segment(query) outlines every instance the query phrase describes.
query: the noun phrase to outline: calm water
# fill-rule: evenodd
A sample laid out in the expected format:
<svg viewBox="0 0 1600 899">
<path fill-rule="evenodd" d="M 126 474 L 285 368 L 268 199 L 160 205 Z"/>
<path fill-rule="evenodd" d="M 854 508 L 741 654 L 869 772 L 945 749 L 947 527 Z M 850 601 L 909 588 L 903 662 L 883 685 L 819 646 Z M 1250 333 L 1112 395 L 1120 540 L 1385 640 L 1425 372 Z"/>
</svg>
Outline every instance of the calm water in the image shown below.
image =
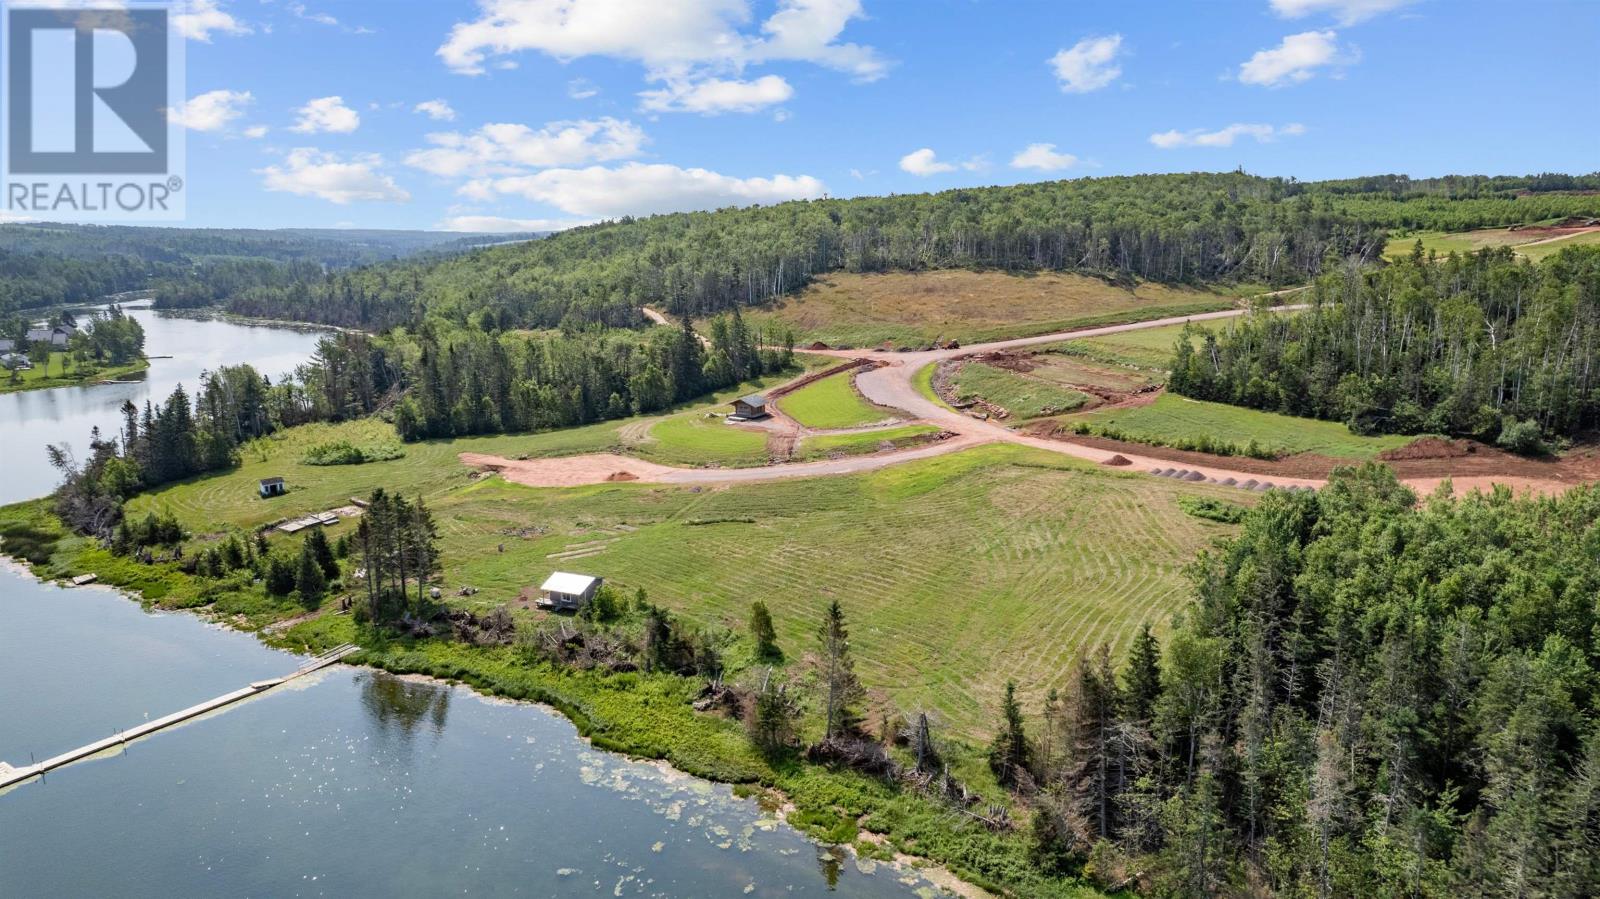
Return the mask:
<svg viewBox="0 0 1600 899">
<path fill-rule="evenodd" d="M 340 666 L 133 744 L 123 752 L 66 767 L 0 794 L 0 896 L 435 896 L 449 894 L 556 896 L 803 896 L 827 893 L 869 897 L 929 896 L 937 890 L 909 872 L 831 855 L 727 788 L 592 750 L 564 718 L 540 707 L 491 701 L 468 691 Z M 112 590 L 42 585 L 11 566 L 0 564 L 0 760 L 17 764 L 48 756 L 295 667 L 297 658 L 186 614 L 151 615 Z M 40 496 L 53 486 L 53 473 L 41 461 L 44 444 L 68 440 L 83 446 L 90 425 L 115 428 L 123 398 L 159 397 L 220 363 L 249 362 L 274 376 L 305 360 L 316 335 L 273 328 L 166 318 L 141 310 L 149 352 L 179 357 L 154 362 L 147 383 L 0 395 L 0 502 Z"/>
<path fill-rule="evenodd" d="M 247 362 L 275 381 L 309 358 L 320 335 L 314 331 L 169 316 L 146 308 L 129 310 L 145 329 L 147 355 L 173 357 L 151 360 L 150 368 L 136 382 L 26 391 L 0 395 L 0 505 L 48 493 L 59 478 L 45 458 L 46 445 L 65 442 L 81 452 L 87 451 L 90 429 L 97 425 L 109 436 L 121 430 L 120 406 L 127 399 L 142 407 L 145 401 L 162 402 L 180 382 L 193 397 L 202 372 L 225 365 Z"/>
</svg>

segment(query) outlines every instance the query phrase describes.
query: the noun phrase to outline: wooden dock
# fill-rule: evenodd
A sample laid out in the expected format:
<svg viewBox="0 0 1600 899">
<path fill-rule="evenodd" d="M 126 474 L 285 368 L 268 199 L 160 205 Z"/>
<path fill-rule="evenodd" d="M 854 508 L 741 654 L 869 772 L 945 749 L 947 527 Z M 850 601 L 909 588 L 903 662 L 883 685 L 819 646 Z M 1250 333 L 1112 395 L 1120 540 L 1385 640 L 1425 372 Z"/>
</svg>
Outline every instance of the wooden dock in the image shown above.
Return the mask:
<svg viewBox="0 0 1600 899">
<path fill-rule="evenodd" d="M 353 644 L 344 644 L 307 660 L 291 673 L 282 677 L 253 682 L 245 687 L 182 710 L 145 723 L 40 762 L 18 767 L 0 761 L 0 791 L 46 772 L 124 745 L 129 742 L 266 691 L 335 663 L 360 649 Z"/>
</svg>

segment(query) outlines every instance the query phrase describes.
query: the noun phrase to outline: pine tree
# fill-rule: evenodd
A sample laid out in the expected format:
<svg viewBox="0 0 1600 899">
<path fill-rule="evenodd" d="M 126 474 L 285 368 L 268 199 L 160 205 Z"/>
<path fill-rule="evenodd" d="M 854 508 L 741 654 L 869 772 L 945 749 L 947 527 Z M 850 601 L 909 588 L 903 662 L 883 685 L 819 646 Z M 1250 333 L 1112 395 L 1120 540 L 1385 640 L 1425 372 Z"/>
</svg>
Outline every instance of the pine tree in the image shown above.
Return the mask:
<svg viewBox="0 0 1600 899">
<path fill-rule="evenodd" d="M 864 697 L 864 691 L 854 672 L 849 647 L 848 633 L 841 606 L 836 599 L 828 605 L 819 635 L 823 650 L 822 671 L 825 694 L 825 740 L 831 740 L 853 732 L 859 723 L 857 705 Z"/>
<path fill-rule="evenodd" d="M 305 546 L 316 560 L 326 580 L 330 582 L 339 577 L 339 566 L 333 550 L 327 539 L 326 535 L 321 528 L 312 528 L 305 539 Z"/>
<path fill-rule="evenodd" d="M 1022 711 L 1015 695 L 1015 682 L 1008 680 L 1005 686 L 1001 709 L 1001 726 L 996 735 L 989 754 L 989 764 L 999 783 L 1005 786 L 1017 786 L 1028 773 L 1031 766 L 1031 749 L 1025 731 Z"/>
<path fill-rule="evenodd" d="M 295 584 L 297 590 L 303 603 L 309 606 L 317 604 L 326 592 L 326 579 L 316 553 L 309 542 L 302 545 Z"/>
<path fill-rule="evenodd" d="M 756 659 L 766 661 L 781 659 L 782 654 L 776 643 L 776 632 L 768 609 L 764 602 L 757 600 L 751 604 L 750 627 L 751 633 L 756 642 Z"/>
</svg>

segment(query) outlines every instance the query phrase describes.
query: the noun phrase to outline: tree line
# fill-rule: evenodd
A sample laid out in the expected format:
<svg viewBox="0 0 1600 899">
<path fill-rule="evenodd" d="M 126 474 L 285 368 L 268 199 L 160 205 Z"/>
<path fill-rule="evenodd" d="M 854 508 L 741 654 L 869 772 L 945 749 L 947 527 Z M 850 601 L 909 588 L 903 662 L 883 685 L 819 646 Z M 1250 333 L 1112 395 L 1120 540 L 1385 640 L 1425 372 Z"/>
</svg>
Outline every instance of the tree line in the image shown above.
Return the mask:
<svg viewBox="0 0 1600 899">
<path fill-rule="evenodd" d="M 1507 247 L 1440 259 L 1424 257 L 1418 247 L 1410 257 L 1381 268 L 1347 264 L 1319 278 L 1310 295 L 1311 309 L 1295 314 L 1253 315 L 1203 338 L 1198 347 L 1189 338 L 1177 342 L 1169 387 L 1183 395 L 1290 414 L 1347 422 L 1361 432 L 1438 433 L 1493 440 L 1520 451 L 1538 450 L 1544 436 L 1570 437 L 1600 424 L 1600 248 L 1573 246 L 1536 264 L 1517 259 Z"/>
<path fill-rule="evenodd" d="M 1229 281 L 1296 283 L 1322 272 L 1327 258 L 1377 260 L 1389 229 L 1399 227 L 1455 228 L 1520 222 L 1573 214 L 1600 215 L 1600 197 L 1555 191 L 1553 176 L 1493 180 L 1469 190 L 1397 189 L 1395 181 L 1306 183 L 1234 172 L 1085 179 L 907 195 L 820 200 L 625 219 L 565 231 L 535 242 L 486 249 L 456 257 L 363 267 L 289 285 L 251 288 L 229 297 L 228 307 L 236 312 L 381 330 L 435 313 L 459 321 L 487 307 L 518 327 L 550 328 L 577 321 L 619 327 L 643 324 L 637 307 L 647 305 L 696 316 L 769 301 L 828 273 L 977 267 L 1013 271 L 1084 271 L 1115 278 L 1182 283 Z"/>
</svg>

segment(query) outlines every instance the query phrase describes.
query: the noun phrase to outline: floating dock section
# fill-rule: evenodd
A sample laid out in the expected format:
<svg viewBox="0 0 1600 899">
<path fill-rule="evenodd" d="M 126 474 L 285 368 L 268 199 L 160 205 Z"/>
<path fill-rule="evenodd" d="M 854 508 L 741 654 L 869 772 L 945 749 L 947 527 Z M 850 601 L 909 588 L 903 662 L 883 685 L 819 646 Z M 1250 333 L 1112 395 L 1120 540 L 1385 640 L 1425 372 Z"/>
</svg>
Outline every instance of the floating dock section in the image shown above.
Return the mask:
<svg viewBox="0 0 1600 899">
<path fill-rule="evenodd" d="M 360 649 L 355 644 L 343 644 L 309 659 L 294 671 L 282 677 L 254 682 L 243 688 L 137 726 L 43 761 L 19 767 L 0 762 L 0 790 L 49 771 L 93 756 L 190 719 L 256 695 L 333 664 Z"/>
</svg>

